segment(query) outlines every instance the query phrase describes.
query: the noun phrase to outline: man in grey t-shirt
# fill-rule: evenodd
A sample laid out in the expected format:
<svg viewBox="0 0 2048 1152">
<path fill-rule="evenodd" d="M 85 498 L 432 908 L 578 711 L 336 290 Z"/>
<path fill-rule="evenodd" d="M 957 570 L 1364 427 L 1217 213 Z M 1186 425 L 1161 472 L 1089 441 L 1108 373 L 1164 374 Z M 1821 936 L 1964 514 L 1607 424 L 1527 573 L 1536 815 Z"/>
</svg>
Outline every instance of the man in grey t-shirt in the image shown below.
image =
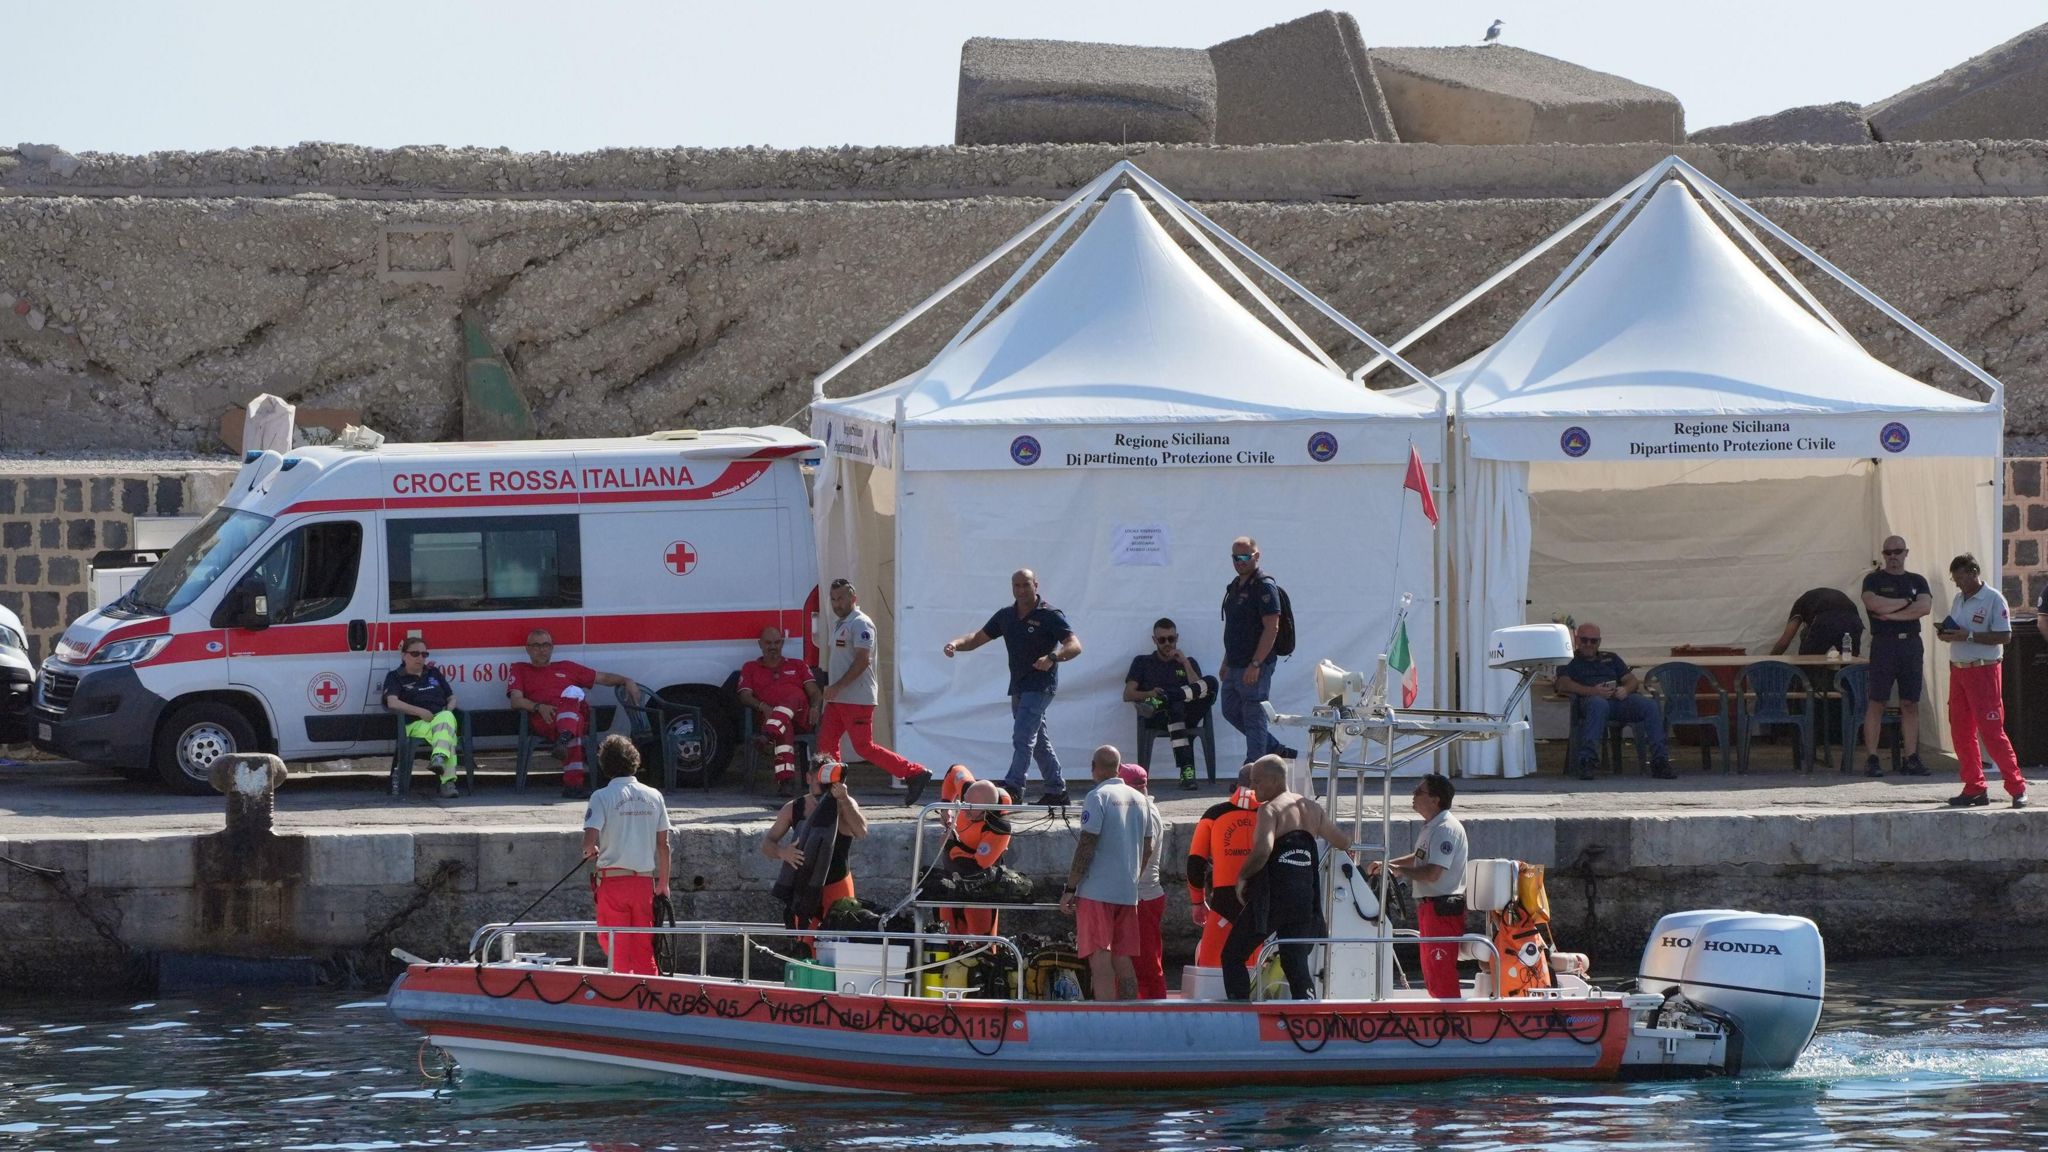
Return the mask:
<svg viewBox="0 0 2048 1152">
<path fill-rule="evenodd" d="M 915 805 L 932 776 L 928 770 L 874 741 L 873 718 L 879 697 L 875 653 L 877 639 L 874 622 L 857 606 L 857 590 L 851 581 L 840 577 L 831 583 L 830 604 L 835 617 L 827 659 L 829 676 L 823 690 L 824 708 L 818 734 L 818 753 L 839 760 L 843 737 L 850 738 L 856 755 L 888 773 L 906 792 L 904 805 Z"/>
<path fill-rule="evenodd" d="M 1095 786 L 1083 802 L 1080 836 L 1060 902 L 1061 910 L 1077 916 L 1077 953 L 1089 963 L 1094 998 L 1099 1001 L 1135 999 L 1137 992 L 1135 960 L 1142 946 L 1138 917 L 1140 881 L 1158 847 L 1149 800 L 1120 779 L 1121 754 L 1113 745 L 1099 746 L 1090 762 Z"/>
</svg>

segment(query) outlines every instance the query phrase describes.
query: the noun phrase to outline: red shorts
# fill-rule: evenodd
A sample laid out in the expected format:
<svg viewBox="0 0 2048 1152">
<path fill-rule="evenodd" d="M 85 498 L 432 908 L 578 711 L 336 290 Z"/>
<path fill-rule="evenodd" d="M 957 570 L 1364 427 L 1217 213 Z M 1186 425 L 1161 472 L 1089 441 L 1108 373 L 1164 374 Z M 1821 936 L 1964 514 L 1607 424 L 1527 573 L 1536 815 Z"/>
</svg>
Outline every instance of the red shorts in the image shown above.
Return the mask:
<svg viewBox="0 0 2048 1152">
<path fill-rule="evenodd" d="M 1116 955 L 1134 957 L 1141 951 L 1140 928 L 1137 905 L 1112 904 L 1083 897 L 1077 900 L 1076 920 L 1077 954 L 1084 959 L 1098 951 L 1106 950 Z"/>
</svg>

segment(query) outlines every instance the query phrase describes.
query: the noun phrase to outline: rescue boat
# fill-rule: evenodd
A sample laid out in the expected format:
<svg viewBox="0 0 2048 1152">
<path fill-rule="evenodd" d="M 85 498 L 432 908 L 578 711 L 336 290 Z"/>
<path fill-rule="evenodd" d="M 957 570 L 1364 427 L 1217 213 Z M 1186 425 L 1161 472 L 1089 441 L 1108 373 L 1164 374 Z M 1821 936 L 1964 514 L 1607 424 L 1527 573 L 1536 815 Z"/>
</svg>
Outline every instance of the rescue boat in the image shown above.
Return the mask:
<svg viewBox="0 0 2048 1152">
<path fill-rule="evenodd" d="M 1456 938 L 1481 969 L 1454 1000 L 1403 987 L 1395 946 L 1429 942 L 1393 926 L 1384 871 L 1376 888 L 1349 856 L 1330 853 L 1323 887 L 1329 935 L 1312 941 L 1321 997 L 1310 1001 L 1208 998 L 1196 978 L 1169 1000 L 1103 1003 L 1032 997 L 1027 958 L 1014 939 L 926 929 L 819 934 L 818 960 L 761 980 L 750 959 L 800 934 L 777 924 L 691 922 L 638 930 L 669 938 L 662 975 L 628 975 L 587 960 L 594 922 L 506 923 L 479 928 L 467 960 L 412 961 L 390 990 L 388 1008 L 466 1071 L 550 1084 L 607 1084 L 692 1077 L 790 1089 L 919 1094 L 1062 1088 L 1179 1089 L 1214 1087 L 1390 1084 L 1478 1076 L 1602 1080 L 1758 1073 L 1789 1069 L 1811 1039 L 1823 999 L 1825 951 L 1815 924 L 1805 918 L 1720 909 L 1666 915 L 1651 934 L 1632 990 L 1598 989 L 1530 923 L 1548 913 L 1526 867 L 1507 861 L 1474 861 L 1468 870 L 1468 908 L 1486 913 L 1493 932 Z M 1508 724 L 1484 713 L 1412 712 L 1386 706 L 1384 668 L 1373 682 L 1326 664 L 1317 697 L 1333 702 L 1305 717 L 1274 717 L 1310 731 L 1307 763 L 1336 793 L 1343 781 L 1357 780 L 1361 828 L 1367 778 L 1380 781 L 1384 859 L 1396 770 L 1455 741 L 1498 737 Z M 927 946 L 972 950 L 1015 971 L 1003 994 L 980 997 L 924 978 L 947 961 L 926 962 Z M 1492 666 L 1530 673 L 1569 657 L 1569 634 L 1544 624 L 1495 633 Z M 714 940 L 738 945 L 738 975 L 710 974 Z M 570 957 L 519 951 L 519 939 L 571 938 Z M 927 804 L 921 819 L 970 806 Z M 923 908 L 914 891 L 898 910 Z M 694 949 L 695 972 L 676 972 Z"/>
</svg>

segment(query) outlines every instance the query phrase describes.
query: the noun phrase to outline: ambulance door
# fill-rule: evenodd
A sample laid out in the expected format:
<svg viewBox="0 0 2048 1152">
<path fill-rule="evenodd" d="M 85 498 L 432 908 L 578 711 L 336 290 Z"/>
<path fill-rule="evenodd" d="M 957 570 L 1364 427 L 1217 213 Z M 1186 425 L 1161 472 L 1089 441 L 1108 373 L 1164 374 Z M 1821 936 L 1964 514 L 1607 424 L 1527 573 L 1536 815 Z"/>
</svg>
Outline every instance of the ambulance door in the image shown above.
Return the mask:
<svg viewBox="0 0 2048 1152">
<path fill-rule="evenodd" d="M 367 547 L 375 523 L 371 513 L 305 520 L 287 527 L 250 567 L 238 574 L 215 619 L 223 629 L 230 682 L 254 692 L 269 705 L 281 756 L 314 759 L 349 755 L 365 741 L 367 727 L 384 734 L 381 701 L 371 700 L 369 691 L 378 579 L 373 548 Z"/>
</svg>

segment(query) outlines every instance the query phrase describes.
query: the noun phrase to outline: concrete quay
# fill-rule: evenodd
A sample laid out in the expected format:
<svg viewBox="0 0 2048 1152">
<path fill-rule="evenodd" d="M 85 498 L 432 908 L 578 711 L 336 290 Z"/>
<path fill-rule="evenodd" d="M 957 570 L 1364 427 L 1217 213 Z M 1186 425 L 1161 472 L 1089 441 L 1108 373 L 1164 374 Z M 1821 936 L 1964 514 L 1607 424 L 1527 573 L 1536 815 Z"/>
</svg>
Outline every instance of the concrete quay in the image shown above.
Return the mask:
<svg viewBox="0 0 2048 1152">
<path fill-rule="evenodd" d="M 161 953 L 315 958 L 337 974 L 380 980 L 393 945 L 427 956 L 461 955 L 474 925 L 515 915 L 576 866 L 582 806 L 539 786 L 522 796 L 488 772 L 472 798 L 389 800 L 371 774 L 296 775 L 277 793 L 274 834 L 260 842 L 224 843 L 220 799 L 165 796 L 67 762 L 0 765 L 0 924 L 0 987 L 80 991 L 146 985 Z M 1955 780 L 1939 767 L 1926 781 L 1764 771 L 1743 778 L 1688 773 L 1671 785 L 1631 776 L 1583 784 L 1549 775 L 1514 781 L 1462 781 L 1457 809 L 1471 833 L 1474 856 L 1508 856 L 1546 865 L 1560 946 L 1592 953 L 1611 971 L 1629 967 L 1659 914 L 1687 908 L 1738 907 L 1803 914 L 1817 920 L 1835 958 L 2016 950 L 2048 943 L 2048 816 L 2004 807 L 1953 812 L 1941 806 Z M 677 830 L 674 863 L 678 918 L 773 920 L 773 869 L 754 848 L 772 813 L 770 799 L 724 789 L 670 794 Z M 862 895 L 889 902 L 907 890 L 912 818 L 872 769 L 855 768 L 854 784 L 874 827 L 853 857 Z M 1181 867 L 1195 819 L 1225 792 L 1219 783 L 1194 794 L 1166 791 L 1169 961 L 1184 960 L 1194 946 Z M 1055 891 L 1077 834 L 1075 822 L 1033 815 L 1013 844 L 1008 862 Z M 587 917 L 588 891 L 578 876 L 539 906 L 535 918 Z M 1066 926 L 1055 912 L 1010 915 L 1012 929 L 1057 933 Z M 1407 851 L 1413 822 L 1396 820 L 1395 850 Z"/>
</svg>

